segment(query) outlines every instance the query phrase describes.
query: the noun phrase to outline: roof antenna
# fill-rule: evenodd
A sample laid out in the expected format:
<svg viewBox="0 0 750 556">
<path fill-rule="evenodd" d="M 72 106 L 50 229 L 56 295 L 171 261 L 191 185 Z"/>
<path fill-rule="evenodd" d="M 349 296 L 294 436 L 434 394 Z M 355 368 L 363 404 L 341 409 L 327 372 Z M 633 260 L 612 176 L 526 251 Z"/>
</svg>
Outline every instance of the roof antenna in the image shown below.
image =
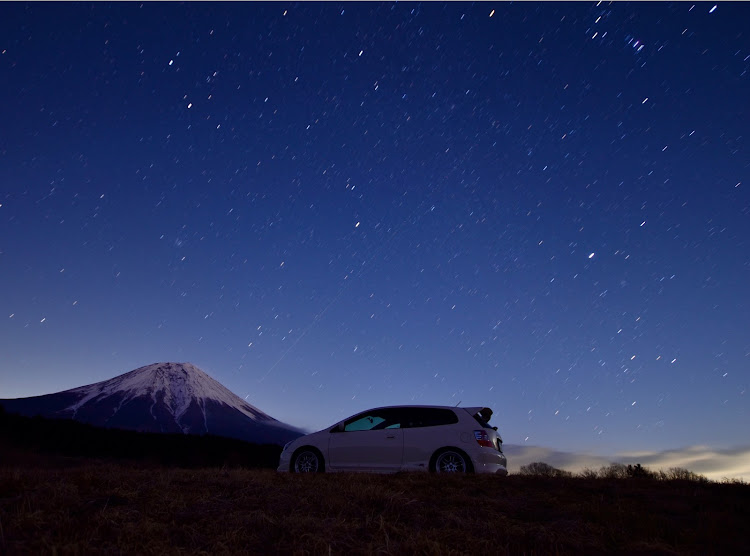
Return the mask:
<svg viewBox="0 0 750 556">
<path fill-rule="evenodd" d="M 453 407 L 458 407 L 460 405 L 461 401 L 460 401 Z"/>
</svg>

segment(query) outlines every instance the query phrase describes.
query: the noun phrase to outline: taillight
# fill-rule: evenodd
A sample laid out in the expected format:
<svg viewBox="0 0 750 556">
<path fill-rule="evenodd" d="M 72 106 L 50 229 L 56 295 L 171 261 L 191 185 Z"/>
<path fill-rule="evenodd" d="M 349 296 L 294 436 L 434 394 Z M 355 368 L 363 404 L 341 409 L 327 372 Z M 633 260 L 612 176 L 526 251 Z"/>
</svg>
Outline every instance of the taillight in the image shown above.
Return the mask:
<svg viewBox="0 0 750 556">
<path fill-rule="evenodd" d="M 480 446 L 485 447 L 493 448 L 495 447 L 492 441 L 489 436 L 485 430 L 475 430 L 474 435 L 477 442 Z"/>
</svg>

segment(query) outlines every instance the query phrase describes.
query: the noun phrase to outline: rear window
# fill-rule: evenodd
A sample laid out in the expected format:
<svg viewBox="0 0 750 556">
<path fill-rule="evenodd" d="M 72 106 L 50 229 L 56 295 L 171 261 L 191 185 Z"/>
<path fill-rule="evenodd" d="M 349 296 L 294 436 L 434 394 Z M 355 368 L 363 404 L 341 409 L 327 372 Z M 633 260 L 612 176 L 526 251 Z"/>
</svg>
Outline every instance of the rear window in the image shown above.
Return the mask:
<svg viewBox="0 0 750 556">
<path fill-rule="evenodd" d="M 402 424 L 403 427 L 413 428 L 439 426 L 448 425 L 458 423 L 458 417 L 452 410 L 440 408 L 411 408 L 407 410 L 406 418 Z"/>
</svg>

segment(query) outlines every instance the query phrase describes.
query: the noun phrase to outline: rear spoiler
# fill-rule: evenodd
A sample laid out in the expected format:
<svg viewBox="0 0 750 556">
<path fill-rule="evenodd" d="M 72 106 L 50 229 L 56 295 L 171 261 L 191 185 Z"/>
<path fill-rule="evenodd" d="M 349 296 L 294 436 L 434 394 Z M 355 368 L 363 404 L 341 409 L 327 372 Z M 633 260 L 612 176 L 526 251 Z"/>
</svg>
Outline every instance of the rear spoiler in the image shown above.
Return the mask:
<svg viewBox="0 0 750 556">
<path fill-rule="evenodd" d="M 463 408 L 473 416 L 478 414 L 480 418 L 486 422 L 489 422 L 491 417 L 493 413 L 492 409 L 487 407 L 467 407 Z"/>
</svg>

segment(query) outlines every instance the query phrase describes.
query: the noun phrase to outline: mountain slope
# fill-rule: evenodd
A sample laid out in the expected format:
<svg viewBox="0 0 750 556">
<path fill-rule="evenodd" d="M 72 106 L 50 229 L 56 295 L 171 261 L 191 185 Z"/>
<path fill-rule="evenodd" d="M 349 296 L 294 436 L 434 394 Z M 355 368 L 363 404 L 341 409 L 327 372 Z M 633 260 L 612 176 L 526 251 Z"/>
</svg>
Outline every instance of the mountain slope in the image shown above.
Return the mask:
<svg viewBox="0 0 750 556">
<path fill-rule="evenodd" d="M 282 444 L 301 435 L 296 429 L 278 421 L 240 398 L 200 369 L 189 363 L 167 363 L 148 365 L 105 381 L 53 394 L 26 398 L 0 400 L 6 411 L 29 416 L 39 415 L 50 418 L 68 418 L 98 426 L 129 429 L 147 432 L 161 432 L 193 434 L 211 434 L 236 438 L 250 442 Z"/>
</svg>

